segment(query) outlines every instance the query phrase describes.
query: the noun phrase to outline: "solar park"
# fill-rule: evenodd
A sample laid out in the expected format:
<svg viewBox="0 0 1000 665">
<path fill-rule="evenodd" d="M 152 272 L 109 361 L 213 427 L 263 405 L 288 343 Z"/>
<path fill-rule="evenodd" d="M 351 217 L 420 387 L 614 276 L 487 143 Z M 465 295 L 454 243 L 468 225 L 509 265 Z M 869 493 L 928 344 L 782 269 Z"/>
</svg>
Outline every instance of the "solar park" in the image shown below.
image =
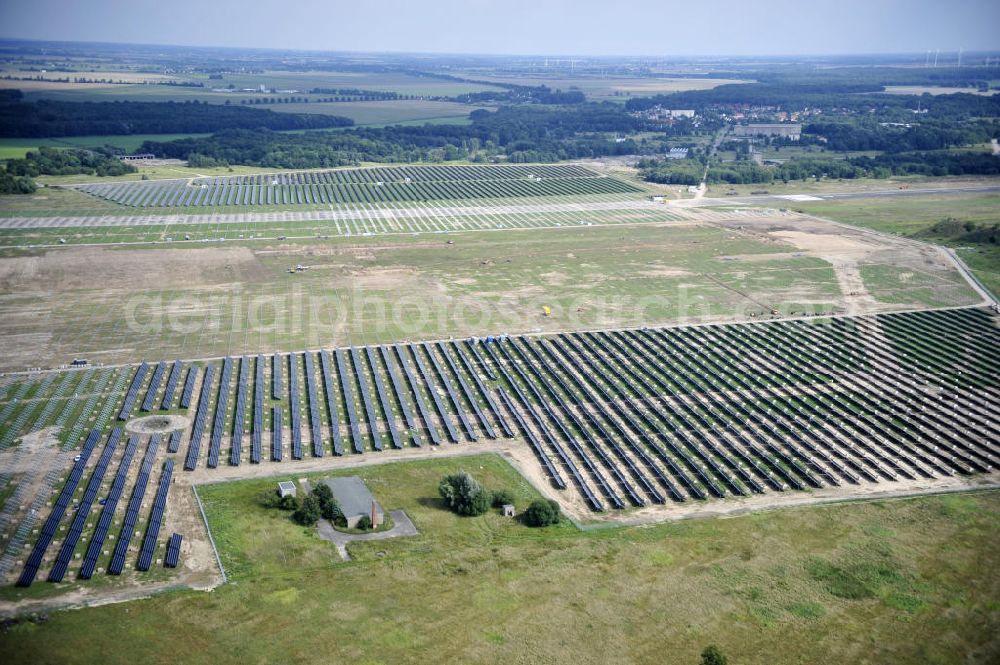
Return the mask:
<svg viewBox="0 0 1000 665">
<path fill-rule="evenodd" d="M 635 193 L 643 190 L 620 180 L 604 176 L 583 167 L 572 165 L 411 166 L 300 172 L 174 180 L 81 185 L 79 190 L 110 202 L 132 208 L 181 208 L 318 205 L 367 203 L 443 201 L 465 199 L 507 199 Z"/>
<path fill-rule="evenodd" d="M 4 304 L 7 351 L 0 388 L 0 599 L 40 608 L 76 595 L 104 603 L 178 588 L 219 590 L 216 600 L 266 579 L 338 585 L 332 597 L 349 599 L 356 575 L 391 561 L 393 571 L 441 570 L 441 594 L 454 581 L 499 612 L 510 605 L 482 596 L 480 564 L 452 557 L 465 543 L 485 565 L 497 565 L 500 591 L 512 588 L 507 569 L 524 576 L 520 595 L 558 596 L 543 580 L 560 579 L 560 558 L 571 536 L 589 541 L 569 561 L 589 573 L 613 560 L 607 580 L 626 579 L 616 567 L 658 575 L 671 566 L 688 570 L 676 547 L 714 548 L 713 539 L 685 536 L 719 528 L 708 517 L 775 512 L 820 523 L 831 502 L 881 507 L 884 498 L 973 492 L 999 484 L 1000 438 L 998 326 L 984 295 L 926 245 L 843 228 L 790 211 L 663 204 L 629 180 L 585 166 L 514 165 L 389 167 L 76 185 L 70 194 L 95 206 L 88 213 L 0 218 L 0 245 L 19 256 L 21 300 Z M 344 474 L 360 474 L 388 510 L 404 506 L 420 536 L 351 545 L 349 563 L 315 529 L 305 529 L 259 500 L 278 480 L 307 481 Z M 297 293 L 328 297 L 358 293 L 438 297 L 451 302 L 440 329 L 369 328 L 369 321 L 321 317 L 300 330 L 254 327 L 249 304 L 263 296 L 291 315 Z M 242 294 L 237 319 L 226 314 L 193 330 L 136 330 L 121 316 L 124 302 L 160 293 L 166 313 L 187 294 Z M 459 518 L 438 505 L 436 486 L 443 474 L 468 469 L 490 489 L 514 489 L 519 516 Z M 520 517 L 535 497 L 553 498 L 572 522 L 529 532 Z M 513 301 L 518 316 L 483 326 L 450 313 L 493 298 Z M 664 306 L 634 317 L 620 303 L 668 293 L 687 293 L 689 310 Z M 89 357 L 89 367 L 57 368 L 67 357 Z M 590 609 L 603 590 L 579 585 Z M 731 573 L 726 556 L 704 570 Z M 258 594 L 253 601 L 269 622 L 268 599 Z M 313 602 L 306 593 L 280 612 Z M 183 613 L 201 610 L 183 598 Z M 380 596 L 365 591 L 364 607 Z"/>
<path fill-rule="evenodd" d="M 292 468 L 310 459 L 396 454 L 422 450 L 503 447 L 519 451 L 571 514 L 586 518 L 655 506 L 667 512 L 768 494 L 780 498 L 824 490 L 850 492 L 864 487 L 951 480 L 992 473 L 1000 460 L 1000 334 L 989 309 L 968 308 L 803 320 L 489 337 L 328 349 L 194 361 L 151 361 L 132 366 L 71 371 L 0 387 L 8 406 L 0 410 L 5 433 L 59 421 L 70 431 L 64 451 L 83 441 L 67 475 L 55 467 L 57 496 L 17 515 L 20 501 L 8 501 L 0 514 L 0 525 L 22 520 L 16 535 L 5 539 L 0 571 L 18 585 L 149 570 L 168 556 L 169 491 L 173 474 L 211 474 L 249 464 Z M 188 427 L 146 435 L 123 431 L 134 419 L 152 416 L 158 413 L 188 415 Z M 95 389 L 84 408 L 72 400 L 50 399 L 57 407 L 15 412 L 12 399 L 81 392 L 88 385 Z"/>
</svg>

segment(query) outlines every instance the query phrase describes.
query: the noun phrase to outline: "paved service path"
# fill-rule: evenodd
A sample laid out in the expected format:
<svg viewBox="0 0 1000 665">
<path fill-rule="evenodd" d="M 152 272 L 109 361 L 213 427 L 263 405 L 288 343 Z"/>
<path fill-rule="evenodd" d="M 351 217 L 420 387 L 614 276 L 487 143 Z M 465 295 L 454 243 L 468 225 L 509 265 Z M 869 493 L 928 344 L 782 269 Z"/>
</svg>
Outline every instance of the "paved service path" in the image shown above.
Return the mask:
<svg viewBox="0 0 1000 665">
<path fill-rule="evenodd" d="M 389 512 L 394 524 L 393 528 L 386 531 L 362 534 L 351 534 L 342 532 L 333 528 L 329 521 L 321 519 L 318 524 L 320 537 L 334 543 L 344 561 L 352 560 L 346 548 L 347 544 L 354 541 L 368 541 L 418 535 L 418 531 L 404 510 L 395 510 Z"/>
</svg>

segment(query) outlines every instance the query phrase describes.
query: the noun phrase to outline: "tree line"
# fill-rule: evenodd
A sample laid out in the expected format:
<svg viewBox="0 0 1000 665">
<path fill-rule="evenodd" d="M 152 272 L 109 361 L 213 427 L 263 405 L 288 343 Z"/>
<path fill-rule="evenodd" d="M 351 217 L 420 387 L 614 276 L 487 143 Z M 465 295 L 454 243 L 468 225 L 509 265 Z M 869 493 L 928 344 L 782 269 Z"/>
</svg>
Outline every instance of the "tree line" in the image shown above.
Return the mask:
<svg viewBox="0 0 1000 665">
<path fill-rule="evenodd" d="M 799 157 L 790 159 L 779 165 L 763 165 L 748 161 L 722 162 L 713 163 L 708 172 L 708 184 L 765 184 L 778 181 L 786 182 L 816 178 L 851 179 L 866 177 L 877 178 L 906 175 L 942 176 L 953 175 L 1000 175 L 1000 159 L 983 152 L 952 152 L 936 151 L 883 154 L 873 157 L 858 157 L 846 159 L 831 157 Z M 680 160 L 645 159 L 639 161 L 640 174 L 646 181 L 663 184 L 696 185 L 700 182 L 704 171 L 704 162 L 692 159 Z"/>
<path fill-rule="evenodd" d="M 294 130 L 345 127 L 353 124 L 352 119 L 334 116 L 286 113 L 237 106 L 213 105 L 202 102 L 142 102 L 126 101 L 104 102 L 73 102 L 49 100 L 26 102 L 12 95 L 0 98 L 0 137 L 32 138 L 95 135 L 117 135 L 167 133 L 209 133 L 228 128 L 266 128 L 272 130 Z"/>
<path fill-rule="evenodd" d="M 146 141 L 140 150 L 167 157 L 190 160 L 193 156 L 203 166 L 210 159 L 215 164 L 239 164 L 281 168 L 333 167 L 371 161 L 395 163 L 421 161 L 481 160 L 501 154 L 513 162 L 543 162 L 635 153 L 640 147 L 633 139 L 617 141 L 608 134 L 633 132 L 639 122 L 612 103 L 588 103 L 566 107 L 513 106 L 491 111 L 481 109 L 470 113 L 470 125 L 391 126 L 382 128 L 359 128 L 336 132 L 307 132 L 300 134 L 284 134 L 262 129 L 232 129 L 218 132 L 209 137 L 186 138 L 168 142 Z"/>
</svg>

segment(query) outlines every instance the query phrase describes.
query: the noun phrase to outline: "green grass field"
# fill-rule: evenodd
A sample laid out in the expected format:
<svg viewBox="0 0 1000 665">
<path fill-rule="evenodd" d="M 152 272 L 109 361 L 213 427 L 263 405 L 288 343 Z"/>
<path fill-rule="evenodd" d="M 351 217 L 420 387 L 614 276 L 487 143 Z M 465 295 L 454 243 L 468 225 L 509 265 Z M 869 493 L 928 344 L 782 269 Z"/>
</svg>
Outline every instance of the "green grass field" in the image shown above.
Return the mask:
<svg viewBox="0 0 1000 665">
<path fill-rule="evenodd" d="M 723 261 L 721 256 L 781 254 L 786 248 L 713 227 L 642 224 L 632 226 L 464 233 L 447 237 L 400 235 L 283 243 L 263 242 L 244 247 L 236 243 L 132 249 L 87 248 L 55 250 L 46 258 L 10 258 L 12 270 L 27 261 L 36 266 L 31 281 L 17 280 L 0 308 L 0 332 L 7 341 L 7 367 L 46 365 L 80 354 L 104 362 L 167 358 L 196 358 L 254 351 L 292 350 L 351 343 L 366 343 L 541 329 L 553 330 L 666 323 L 685 317 L 730 317 L 763 307 L 747 298 L 781 309 L 788 303 L 811 303 L 825 312 L 839 292 L 833 269 L 823 260 L 803 256 L 741 262 Z M 309 223 L 287 224 L 282 227 L 312 235 Z M 312 266 L 306 273 L 288 274 L 287 267 L 300 263 Z M 153 228 L 147 232 L 181 234 L 183 227 Z M 540 315 L 543 304 L 555 308 L 551 317 Z"/>
<path fill-rule="evenodd" d="M 258 501 L 275 480 L 257 480 L 202 487 L 200 492 L 231 583 L 212 592 L 173 592 L 130 603 L 50 614 L 44 624 L 25 622 L 6 628 L 0 642 L 0 657 L 8 664 L 174 662 L 181 648 L 186 662 L 396 663 L 400 662 L 697 663 L 700 650 L 714 642 L 736 663 L 892 662 L 899 664 L 993 662 L 1000 654 L 996 540 L 1000 535 L 1000 492 L 781 510 L 734 518 L 581 531 L 569 524 L 534 531 L 493 513 L 465 519 L 444 511 L 435 489 L 443 474 L 466 468 L 489 487 L 514 490 L 520 511 L 536 492 L 500 457 L 484 456 L 368 466 L 357 470 L 387 509 L 405 508 L 420 532 L 417 537 L 351 545 L 352 562 L 341 562 L 332 546 Z"/>
<path fill-rule="evenodd" d="M 773 195 L 811 194 L 820 196 L 826 193 L 857 191 L 879 191 L 903 189 L 942 188 L 961 186 L 981 186 L 995 184 L 995 178 L 972 176 L 927 177 L 923 176 L 898 176 L 887 179 L 864 178 L 839 180 L 831 179 L 781 182 L 734 185 L 722 183 L 710 185 L 706 193 L 707 197 L 746 196 L 758 192 L 766 192 Z M 797 207 L 807 205 L 819 205 L 819 202 L 789 202 L 788 207 Z M 842 155 L 846 153 L 818 152 L 818 156 Z M 783 148 L 782 153 L 789 149 Z M 799 147 L 791 150 L 801 150 Z"/>
</svg>

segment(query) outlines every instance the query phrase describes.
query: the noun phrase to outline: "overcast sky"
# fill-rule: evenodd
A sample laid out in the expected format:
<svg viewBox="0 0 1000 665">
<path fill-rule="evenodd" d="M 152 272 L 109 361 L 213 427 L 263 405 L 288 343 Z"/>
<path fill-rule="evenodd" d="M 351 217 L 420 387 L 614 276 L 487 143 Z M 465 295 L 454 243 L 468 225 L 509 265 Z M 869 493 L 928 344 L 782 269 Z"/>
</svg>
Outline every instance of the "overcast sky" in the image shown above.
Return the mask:
<svg viewBox="0 0 1000 665">
<path fill-rule="evenodd" d="M 285 2 L 244 0 L 0 0 L 0 36 L 18 38 L 211 46 L 282 48 L 339 51 L 586 55 L 748 55 L 880 53 L 1000 49 L 1000 0 L 766 0 L 758 2 L 743 0 L 413 0 L 293 0 Z"/>
</svg>

